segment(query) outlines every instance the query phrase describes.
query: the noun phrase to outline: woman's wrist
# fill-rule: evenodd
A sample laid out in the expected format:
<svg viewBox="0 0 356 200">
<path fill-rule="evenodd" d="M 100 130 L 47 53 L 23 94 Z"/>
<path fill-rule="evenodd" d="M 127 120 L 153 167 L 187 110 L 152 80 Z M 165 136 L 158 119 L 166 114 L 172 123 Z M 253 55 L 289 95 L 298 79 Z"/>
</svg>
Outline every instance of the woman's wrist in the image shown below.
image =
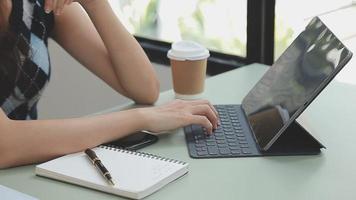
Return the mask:
<svg viewBox="0 0 356 200">
<path fill-rule="evenodd" d="M 148 130 L 149 128 L 149 119 L 148 108 L 139 108 L 135 109 L 132 110 L 134 110 L 136 114 L 134 114 L 138 117 L 136 119 L 138 123 L 138 125 L 140 130 Z"/>
</svg>

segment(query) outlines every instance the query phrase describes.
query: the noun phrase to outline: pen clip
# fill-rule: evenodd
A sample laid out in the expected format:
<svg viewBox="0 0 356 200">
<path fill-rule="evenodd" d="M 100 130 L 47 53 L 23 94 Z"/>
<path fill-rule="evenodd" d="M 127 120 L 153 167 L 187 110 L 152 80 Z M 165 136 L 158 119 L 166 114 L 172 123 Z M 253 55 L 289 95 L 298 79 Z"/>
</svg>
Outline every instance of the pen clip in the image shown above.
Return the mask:
<svg viewBox="0 0 356 200">
<path fill-rule="evenodd" d="M 100 159 L 96 157 L 95 158 L 91 160 L 93 164 L 94 166 L 95 164 L 95 162 L 100 161 Z"/>
</svg>

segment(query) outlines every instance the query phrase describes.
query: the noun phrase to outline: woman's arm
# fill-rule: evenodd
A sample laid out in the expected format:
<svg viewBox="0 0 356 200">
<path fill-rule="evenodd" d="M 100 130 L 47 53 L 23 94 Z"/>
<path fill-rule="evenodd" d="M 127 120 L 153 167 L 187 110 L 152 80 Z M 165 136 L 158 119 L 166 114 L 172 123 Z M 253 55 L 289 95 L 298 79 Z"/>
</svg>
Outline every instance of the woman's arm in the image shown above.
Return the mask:
<svg viewBox="0 0 356 200">
<path fill-rule="evenodd" d="M 159 83 L 153 68 L 144 52 L 138 43 L 131 34 L 127 32 L 114 13 L 106 0 L 97 1 L 93 0 L 82 4 L 89 14 L 90 18 L 78 3 L 72 3 L 64 9 L 62 14 L 55 17 L 55 28 L 53 34 L 53 38 L 67 51 L 82 64 L 117 91 L 122 94 L 132 99 L 138 103 L 151 104 L 156 101 L 159 93 Z M 86 8 L 87 3 L 90 7 Z"/>
<path fill-rule="evenodd" d="M 106 115 L 84 118 L 55 120 L 16 121 L 7 119 L 1 110 L 0 123 L 0 168 L 8 167 L 40 162 L 46 160 L 66 154 L 81 151 L 89 147 L 93 147 L 98 145 L 124 136 L 135 131 L 143 129 L 143 123 L 138 110 L 130 110 Z"/>
<path fill-rule="evenodd" d="M 192 124 L 199 124 L 203 126 L 211 133 L 213 128 L 217 128 L 218 119 L 215 111 L 212 107 L 209 102 L 202 100 L 189 102 L 177 100 L 162 106 L 146 108 L 141 108 L 118 112 L 105 115 L 73 119 L 51 120 L 19 121 L 9 120 L 0 108 L 0 169 L 4 168 L 45 161 L 66 154 L 82 151 L 87 148 L 93 147 L 109 141 L 117 139 L 139 130 L 147 130 L 155 132 L 165 131 Z"/>
</svg>

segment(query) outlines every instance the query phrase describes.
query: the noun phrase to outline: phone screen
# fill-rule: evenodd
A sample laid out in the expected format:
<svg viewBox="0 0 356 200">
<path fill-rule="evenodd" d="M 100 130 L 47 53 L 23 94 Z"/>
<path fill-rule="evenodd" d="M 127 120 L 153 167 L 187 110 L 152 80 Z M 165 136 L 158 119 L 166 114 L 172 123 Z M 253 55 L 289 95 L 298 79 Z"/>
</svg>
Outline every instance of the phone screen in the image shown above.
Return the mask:
<svg viewBox="0 0 356 200">
<path fill-rule="evenodd" d="M 143 131 L 141 131 L 132 134 L 120 139 L 104 144 L 105 145 L 111 145 L 120 148 L 130 150 L 137 150 L 157 142 L 158 138 L 157 136 L 153 135 Z"/>
</svg>

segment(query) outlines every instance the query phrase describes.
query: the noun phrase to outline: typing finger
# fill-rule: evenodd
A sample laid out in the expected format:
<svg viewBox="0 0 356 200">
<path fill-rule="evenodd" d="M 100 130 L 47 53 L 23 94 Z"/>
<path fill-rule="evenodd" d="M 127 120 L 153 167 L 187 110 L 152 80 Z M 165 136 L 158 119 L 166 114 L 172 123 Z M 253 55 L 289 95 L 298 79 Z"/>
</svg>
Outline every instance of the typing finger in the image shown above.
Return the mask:
<svg viewBox="0 0 356 200">
<path fill-rule="evenodd" d="M 205 105 L 198 105 L 196 106 L 192 106 L 191 110 L 192 114 L 206 116 L 209 120 L 213 126 L 213 129 L 217 129 L 218 123 L 218 119 L 214 112 L 210 107 L 211 106 Z"/>
<path fill-rule="evenodd" d="M 190 105 L 199 105 L 203 104 L 207 105 L 212 109 L 218 119 L 219 117 L 218 113 L 217 111 L 213 105 L 207 100 L 197 100 L 189 102 L 192 104 Z"/>
<path fill-rule="evenodd" d="M 188 121 L 186 125 L 191 124 L 197 124 L 203 126 L 206 130 L 208 134 L 212 134 L 213 130 L 213 126 L 207 117 L 199 115 L 192 115 L 188 118 L 189 122 Z"/>
</svg>

